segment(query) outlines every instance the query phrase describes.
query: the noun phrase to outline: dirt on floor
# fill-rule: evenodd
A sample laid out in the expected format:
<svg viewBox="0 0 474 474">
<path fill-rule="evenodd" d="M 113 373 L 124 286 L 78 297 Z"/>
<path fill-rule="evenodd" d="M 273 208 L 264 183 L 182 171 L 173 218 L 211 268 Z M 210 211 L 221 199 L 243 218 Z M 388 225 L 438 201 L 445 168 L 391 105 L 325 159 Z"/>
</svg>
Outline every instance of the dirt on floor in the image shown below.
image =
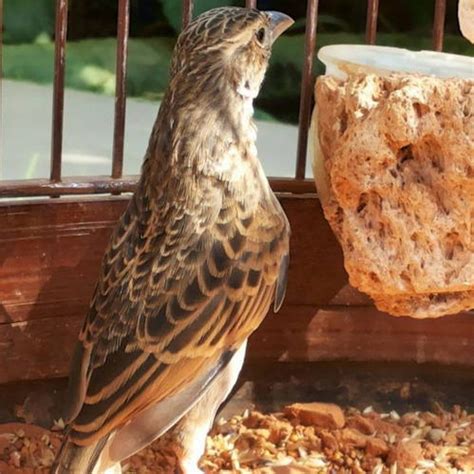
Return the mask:
<svg viewBox="0 0 474 474">
<path fill-rule="evenodd" d="M 200 467 L 207 473 L 302 474 L 306 473 L 389 474 L 474 473 L 474 378 L 471 370 L 464 368 L 424 365 L 384 363 L 271 363 L 247 364 L 234 392 L 221 411 L 207 442 L 206 452 Z M 61 410 L 66 384 L 65 379 L 0 386 L 0 474 L 20 473 L 31 474 L 47 473 L 62 440 Z M 128 474 L 175 473 L 176 461 L 166 436 L 123 463 L 123 471 Z"/>
<path fill-rule="evenodd" d="M 362 411 L 326 403 L 296 403 L 283 408 L 282 412 L 264 414 L 258 411 L 246 411 L 229 419 L 219 419 L 208 438 L 206 452 L 201 461 L 201 468 L 207 473 L 256 473 L 260 474 L 321 473 L 381 474 L 386 473 L 474 473 L 474 413 L 470 414 L 457 405 L 448 412 L 439 407 L 433 412 L 410 412 L 400 415 L 396 412 L 378 413 L 370 406 Z M 11 423 L 0 425 L 0 472 L 4 474 L 17 473 L 34 474 L 47 473 L 61 442 L 62 435 L 61 422 L 49 430 L 31 424 Z M 124 462 L 123 471 L 129 474 L 175 473 L 177 463 L 166 436 Z"/>
</svg>

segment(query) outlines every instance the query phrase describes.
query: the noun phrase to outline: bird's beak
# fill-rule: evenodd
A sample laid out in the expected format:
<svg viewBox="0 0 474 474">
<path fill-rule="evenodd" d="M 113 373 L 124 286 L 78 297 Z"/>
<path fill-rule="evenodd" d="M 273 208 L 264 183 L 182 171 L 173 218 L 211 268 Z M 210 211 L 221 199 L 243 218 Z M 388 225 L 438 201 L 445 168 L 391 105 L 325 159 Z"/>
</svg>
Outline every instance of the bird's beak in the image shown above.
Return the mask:
<svg viewBox="0 0 474 474">
<path fill-rule="evenodd" d="M 294 20 L 289 16 L 280 12 L 276 11 L 267 11 L 265 12 L 268 17 L 270 21 L 270 28 L 272 35 L 272 43 L 287 29 L 294 23 Z"/>
</svg>

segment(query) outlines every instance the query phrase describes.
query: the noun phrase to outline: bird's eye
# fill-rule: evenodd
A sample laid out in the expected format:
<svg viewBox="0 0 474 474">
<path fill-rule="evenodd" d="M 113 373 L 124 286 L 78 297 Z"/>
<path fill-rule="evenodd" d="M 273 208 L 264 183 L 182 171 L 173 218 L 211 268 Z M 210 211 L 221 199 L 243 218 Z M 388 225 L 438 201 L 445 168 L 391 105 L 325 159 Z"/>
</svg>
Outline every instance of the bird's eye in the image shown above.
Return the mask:
<svg viewBox="0 0 474 474">
<path fill-rule="evenodd" d="M 264 44 L 266 36 L 266 32 L 265 28 L 260 28 L 256 33 L 256 38 L 257 40 L 260 44 Z"/>
</svg>

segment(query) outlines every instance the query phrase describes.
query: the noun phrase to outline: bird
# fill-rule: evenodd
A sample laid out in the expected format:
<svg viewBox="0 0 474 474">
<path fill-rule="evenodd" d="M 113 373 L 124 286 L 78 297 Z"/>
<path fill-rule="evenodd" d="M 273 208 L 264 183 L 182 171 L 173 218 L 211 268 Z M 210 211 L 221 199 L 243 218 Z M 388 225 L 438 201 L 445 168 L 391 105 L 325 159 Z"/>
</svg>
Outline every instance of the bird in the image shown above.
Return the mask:
<svg viewBox="0 0 474 474">
<path fill-rule="evenodd" d="M 137 187 L 113 232 L 104 255 L 97 283 L 73 354 L 64 417 L 67 425 L 64 440 L 51 470 L 53 474 L 121 472 L 119 463 L 166 433 L 172 437 L 180 472 L 190 474 L 202 472 L 197 465 L 205 449 L 205 440 L 218 408 L 233 388 L 244 360 L 247 341 L 271 309 L 278 312 L 284 300 L 288 275 L 290 227 L 286 216 L 263 171 L 256 149 L 257 130 L 253 120 L 253 101 L 260 91 L 274 42 L 294 21 L 281 12 L 234 7 L 221 7 L 207 11 L 191 21 L 178 37 L 172 56 L 169 81 L 148 144 Z"/>
</svg>

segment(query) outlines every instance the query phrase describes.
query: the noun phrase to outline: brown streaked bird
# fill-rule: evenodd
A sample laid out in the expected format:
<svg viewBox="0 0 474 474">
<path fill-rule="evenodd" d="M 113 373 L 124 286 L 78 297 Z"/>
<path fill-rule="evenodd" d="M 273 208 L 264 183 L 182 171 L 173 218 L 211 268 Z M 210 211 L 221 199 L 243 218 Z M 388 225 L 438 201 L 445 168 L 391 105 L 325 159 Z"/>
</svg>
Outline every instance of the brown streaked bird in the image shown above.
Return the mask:
<svg viewBox="0 0 474 474">
<path fill-rule="evenodd" d="M 240 8 L 217 8 L 199 16 L 180 34 L 173 56 L 170 81 L 151 135 L 138 187 L 128 207 L 114 231 L 104 257 L 100 275 L 75 352 L 70 379 L 66 420 L 68 424 L 66 437 L 52 471 L 56 473 L 81 473 L 120 472 L 120 462 L 169 430 L 183 473 L 198 474 L 198 461 L 204 450 L 206 437 L 218 407 L 234 385 L 243 362 L 247 339 L 260 324 L 273 303 L 275 312 L 280 308 L 285 294 L 289 253 L 289 223 L 270 187 L 257 157 L 252 101 L 258 94 L 267 67 L 273 41 L 294 22 L 285 14 Z"/>
</svg>

